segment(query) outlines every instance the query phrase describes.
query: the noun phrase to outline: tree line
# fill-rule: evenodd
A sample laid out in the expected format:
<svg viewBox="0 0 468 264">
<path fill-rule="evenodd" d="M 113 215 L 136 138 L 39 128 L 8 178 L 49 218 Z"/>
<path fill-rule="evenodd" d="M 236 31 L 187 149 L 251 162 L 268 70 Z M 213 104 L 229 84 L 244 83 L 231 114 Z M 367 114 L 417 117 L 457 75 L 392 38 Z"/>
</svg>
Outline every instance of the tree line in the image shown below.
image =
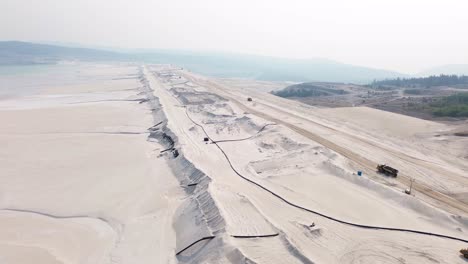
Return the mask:
<svg viewBox="0 0 468 264">
<path fill-rule="evenodd" d="M 468 117 L 468 93 L 459 93 L 446 97 L 444 97 L 435 102 L 430 105 L 432 109 L 432 113 L 436 116 L 462 117 Z"/>
<path fill-rule="evenodd" d="M 418 78 L 401 78 L 381 80 L 379 81 L 375 80 L 369 85 L 373 87 L 386 86 L 409 87 L 421 87 L 444 86 L 448 86 L 468 84 L 468 76 L 462 75 L 461 76 L 455 75 L 442 75 L 437 76 L 433 76 Z"/>
</svg>

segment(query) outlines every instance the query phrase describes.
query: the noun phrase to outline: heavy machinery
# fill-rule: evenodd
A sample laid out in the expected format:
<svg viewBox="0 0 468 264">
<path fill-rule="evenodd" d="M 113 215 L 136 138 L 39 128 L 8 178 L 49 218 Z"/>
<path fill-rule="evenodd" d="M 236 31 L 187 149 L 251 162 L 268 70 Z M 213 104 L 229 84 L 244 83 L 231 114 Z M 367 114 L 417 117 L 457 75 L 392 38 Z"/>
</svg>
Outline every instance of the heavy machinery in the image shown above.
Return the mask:
<svg viewBox="0 0 468 264">
<path fill-rule="evenodd" d="M 388 175 L 388 176 L 397 177 L 398 171 L 398 170 L 384 164 L 378 164 L 377 166 L 377 170 L 380 174 L 381 173 Z"/>
<path fill-rule="evenodd" d="M 465 259 L 468 259 L 468 248 L 464 248 L 459 251 L 459 252 L 463 255 Z"/>
</svg>

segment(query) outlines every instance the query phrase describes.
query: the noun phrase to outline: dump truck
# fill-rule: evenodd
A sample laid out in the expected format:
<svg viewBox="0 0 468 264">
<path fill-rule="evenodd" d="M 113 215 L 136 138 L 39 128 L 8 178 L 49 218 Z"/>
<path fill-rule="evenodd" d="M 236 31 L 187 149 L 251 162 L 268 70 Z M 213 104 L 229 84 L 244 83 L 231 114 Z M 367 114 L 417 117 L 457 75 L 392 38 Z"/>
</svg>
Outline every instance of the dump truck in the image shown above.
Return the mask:
<svg viewBox="0 0 468 264">
<path fill-rule="evenodd" d="M 468 259 L 468 248 L 464 248 L 459 251 L 459 252 L 463 255 L 465 259 Z"/>
<path fill-rule="evenodd" d="M 393 177 L 397 177 L 398 171 L 398 170 L 387 165 L 383 164 L 378 164 L 377 167 L 377 171 L 380 173 L 382 173 Z"/>
</svg>

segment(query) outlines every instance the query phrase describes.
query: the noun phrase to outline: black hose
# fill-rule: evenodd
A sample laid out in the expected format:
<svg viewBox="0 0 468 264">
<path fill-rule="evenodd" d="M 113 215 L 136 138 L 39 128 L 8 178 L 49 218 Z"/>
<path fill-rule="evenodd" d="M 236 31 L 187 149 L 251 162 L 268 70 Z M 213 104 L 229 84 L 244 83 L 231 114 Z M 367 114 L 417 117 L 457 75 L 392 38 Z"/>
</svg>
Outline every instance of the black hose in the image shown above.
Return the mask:
<svg viewBox="0 0 468 264">
<path fill-rule="evenodd" d="M 463 242 L 468 243 L 468 240 L 451 236 L 428 232 L 409 229 L 396 228 L 366 225 L 353 223 L 338 219 L 310 209 L 304 207 L 291 202 L 260 184 L 244 176 L 235 169 L 226 153 L 224 151 L 216 142 L 212 140 L 202 125 L 199 124 L 192 119 L 188 113 L 188 109 L 186 107 L 185 112 L 187 116 L 196 126 L 200 127 L 208 138 L 212 141 L 223 154 L 228 162 L 231 168 L 238 176 L 247 181 L 268 192 L 282 201 L 291 206 L 320 216 L 325 218 L 339 223 L 348 225 L 360 228 L 369 229 L 380 230 L 395 231 L 413 233 L 424 235 L 432 236 L 454 240 Z"/>
<path fill-rule="evenodd" d="M 271 237 L 275 237 L 279 235 L 280 234 L 276 233 L 275 234 L 259 235 L 231 235 L 232 237 L 237 238 L 260 238 Z"/>
<path fill-rule="evenodd" d="M 181 253 L 197 243 L 204 240 L 211 239 L 215 238 L 215 236 L 207 236 L 202 238 L 201 238 L 198 240 L 197 240 L 181 250 L 176 253 L 176 255 L 182 254 Z"/>
</svg>

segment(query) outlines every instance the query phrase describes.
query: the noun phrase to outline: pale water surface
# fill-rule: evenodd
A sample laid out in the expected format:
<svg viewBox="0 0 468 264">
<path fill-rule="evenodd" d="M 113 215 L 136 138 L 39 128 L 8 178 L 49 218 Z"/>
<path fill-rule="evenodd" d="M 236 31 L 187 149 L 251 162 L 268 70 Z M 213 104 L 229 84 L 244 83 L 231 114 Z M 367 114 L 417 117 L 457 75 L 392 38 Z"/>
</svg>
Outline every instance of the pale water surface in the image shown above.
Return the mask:
<svg viewBox="0 0 468 264">
<path fill-rule="evenodd" d="M 84 64 L 46 64 L 42 65 L 31 65 L 9 66 L 0 66 L 0 100 L 15 97 L 28 96 L 36 94 L 45 88 L 69 84 L 86 82 L 87 78 L 81 74 Z"/>
</svg>

